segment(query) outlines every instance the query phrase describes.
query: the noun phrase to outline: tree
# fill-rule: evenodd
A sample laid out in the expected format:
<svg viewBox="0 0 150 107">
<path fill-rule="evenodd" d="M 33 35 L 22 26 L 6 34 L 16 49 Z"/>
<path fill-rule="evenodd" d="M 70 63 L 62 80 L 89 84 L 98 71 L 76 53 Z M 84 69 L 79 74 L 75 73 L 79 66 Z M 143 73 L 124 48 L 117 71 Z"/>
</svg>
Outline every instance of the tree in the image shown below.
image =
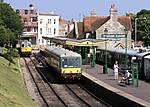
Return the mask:
<svg viewBox="0 0 150 107">
<path fill-rule="evenodd" d="M 140 41 L 144 41 L 145 46 L 149 45 L 150 43 L 150 10 L 146 10 L 144 9 L 142 10 L 136 14 L 136 17 L 135 15 L 133 19 L 134 19 L 133 21 L 132 19 L 132 25 L 133 31 L 132 34 L 134 38 L 135 36 L 135 32 L 134 34 L 135 30 L 135 28 L 134 30 L 135 26 L 135 18 L 138 18 L 137 23 L 137 40 Z"/>
<path fill-rule="evenodd" d="M 11 45 L 14 44 L 19 34 L 20 36 L 22 32 L 22 27 L 20 18 L 11 7 L 9 4 L 4 3 L 0 3 L 0 25 L 1 31 L 3 31 L 0 38 L 2 39 L 0 41 L 3 41 L 8 36 L 7 40 L 9 40 L 9 42 Z M 5 42 L 6 41 L 2 42 L 5 43 Z M 2 35 L 3 34 L 5 35 Z"/>
</svg>

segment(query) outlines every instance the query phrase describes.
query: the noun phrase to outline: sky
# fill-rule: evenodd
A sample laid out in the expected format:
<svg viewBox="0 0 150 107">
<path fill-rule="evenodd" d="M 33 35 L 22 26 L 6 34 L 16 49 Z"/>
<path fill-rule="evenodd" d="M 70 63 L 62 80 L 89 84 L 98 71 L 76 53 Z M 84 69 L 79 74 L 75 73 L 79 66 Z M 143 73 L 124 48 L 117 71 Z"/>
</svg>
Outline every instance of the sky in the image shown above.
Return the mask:
<svg viewBox="0 0 150 107">
<path fill-rule="evenodd" d="M 71 18 L 78 20 L 82 19 L 83 14 L 85 16 L 91 15 L 90 14 L 91 10 L 95 9 L 98 16 L 108 16 L 109 14 L 110 5 L 115 4 L 118 10 L 118 14 L 119 16 L 124 15 L 128 12 L 135 13 L 139 12 L 140 10 L 145 9 L 150 10 L 150 0 L 4 0 L 5 2 L 10 4 L 13 8 L 21 9 L 25 9 L 28 8 L 29 4 L 33 4 L 36 10 L 38 10 L 38 12 L 48 12 L 53 11 L 58 15 L 66 19 L 73 19 Z"/>
</svg>

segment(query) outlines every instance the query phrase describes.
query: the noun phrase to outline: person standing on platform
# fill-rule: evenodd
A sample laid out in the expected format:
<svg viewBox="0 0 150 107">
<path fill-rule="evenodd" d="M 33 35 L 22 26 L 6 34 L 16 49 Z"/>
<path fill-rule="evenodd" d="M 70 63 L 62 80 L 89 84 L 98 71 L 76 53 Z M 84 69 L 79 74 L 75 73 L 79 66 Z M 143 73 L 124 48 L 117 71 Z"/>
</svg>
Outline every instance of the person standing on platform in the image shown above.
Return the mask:
<svg viewBox="0 0 150 107">
<path fill-rule="evenodd" d="M 118 65 L 118 61 L 116 61 L 113 68 L 114 68 L 114 78 L 115 80 L 118 79 L 118 69 L 119 69 Z"/>
</svg>

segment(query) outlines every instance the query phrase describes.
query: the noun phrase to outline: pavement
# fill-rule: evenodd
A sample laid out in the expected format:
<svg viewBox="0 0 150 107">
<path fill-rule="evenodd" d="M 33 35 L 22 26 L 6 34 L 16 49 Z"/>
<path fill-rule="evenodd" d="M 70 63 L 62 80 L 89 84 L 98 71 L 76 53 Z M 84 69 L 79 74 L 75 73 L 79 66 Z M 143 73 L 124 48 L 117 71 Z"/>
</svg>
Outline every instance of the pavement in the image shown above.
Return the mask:
<svg viewBox="0 0 150 107">
<path fill-rule="evenodd" d="M 83 65 L 83 72 L 85 72 L 99 80 L 113 87 L 125 92 L 126 93 L 127 93 L 133 96 L 141 99 L 145 101 L 150 103 L 150 91 L 149 93 L 150 87 L 150 83 L 148 83 L 144 81 L 139 80 L 138 83 L 138 88 L 136 85 L 136 81 L 135 79 L 134 85 L 128 85 L 121 83 L 117 82 L 120 81 L 122 77 L 120 75 L 118 79 L 119 80 L 115 80 L 114 78 L 113 71 L 112 69 L 108 69 L 108 74 L 103 74 L 103 66 L 95 64 L 97 65 L 94 68 L 89 65 Z"/>
</svg>

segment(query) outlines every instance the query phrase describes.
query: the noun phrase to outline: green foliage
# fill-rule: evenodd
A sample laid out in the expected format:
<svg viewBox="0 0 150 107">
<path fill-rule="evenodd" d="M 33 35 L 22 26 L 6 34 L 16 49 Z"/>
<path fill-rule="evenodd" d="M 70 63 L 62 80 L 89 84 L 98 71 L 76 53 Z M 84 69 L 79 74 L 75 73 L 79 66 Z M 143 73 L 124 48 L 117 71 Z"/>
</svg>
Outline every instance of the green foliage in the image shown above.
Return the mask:
<svg viewBox="0 0 150 107">
<path fill-rule="evenodd" d="M 9 4 L 4 3 L 0 3 L 0 44 L 1 46 L 5 44 L 8 45 L 14 45 L 16 42 L 16 40 L 19 34 L 20 35 L 22 32 L 22 27 L 20 18 L 11 7 Z"/>
<path fill-rule="evenodd" d="M 144 9 L 142 10 L 135 15 L 132 16 L 132 26 L 133 30 L 132 35 L 132 39 L 134 39 L 135 35 L 135 18 L 138 18 L 137 23 L 137 40 L 140 41 L 144 41 L 144 44 L 147 45 L 145 46 L 150 45 L 150 10 L 146 10 Z"/>
<path fill-rule="evenodd" d="M 13 42 L 15 38 L 14 33 L 8 28 L 3 27 L 5 26 L 0 25 L 0 46 L 3 46 L 5 44 L 9 45 L 7 44 L 13 44 Z"/>
<path fill-rule="evenodd" d="M 19 55 L 17 49 L 12 48 L 8 48 L 10 49 L 7 49 L 7 51 L 3 53 L 0 53 L 0 57 L 1 56 L 10 62 L 11 65 L 11 63 L 15 64 L 14 59 L 13 61 L 14 57 L 18 57 Z"/>
</svg>

